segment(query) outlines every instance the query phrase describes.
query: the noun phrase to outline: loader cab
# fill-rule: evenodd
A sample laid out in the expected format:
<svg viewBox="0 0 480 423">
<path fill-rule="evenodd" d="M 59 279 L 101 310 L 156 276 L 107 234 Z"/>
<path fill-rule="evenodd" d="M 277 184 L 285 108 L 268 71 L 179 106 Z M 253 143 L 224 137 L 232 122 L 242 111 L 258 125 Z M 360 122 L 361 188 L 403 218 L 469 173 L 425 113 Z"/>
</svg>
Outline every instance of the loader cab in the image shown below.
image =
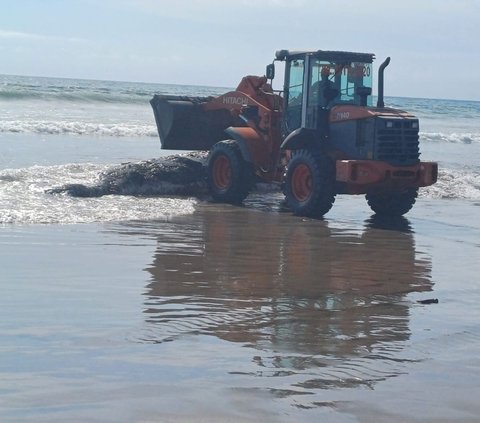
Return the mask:
<svg viewBox="0 0 480 423">
<path fill-rule="evenodd" d="M 362 107 L 372 105 L 372 68 L 373 54 L 355 53 L 330 51 L 302 52 L 291 52 L 284 49 L 276 53 L 276 60 L 285 61 L 284 100 L 284 114 L 283 135 L 286 136 L 298 128 L 304 128 L 318 131 L 322 134 L 327 134 L 330 109 L 336 105 L 345 104 Z"/>
</svg>

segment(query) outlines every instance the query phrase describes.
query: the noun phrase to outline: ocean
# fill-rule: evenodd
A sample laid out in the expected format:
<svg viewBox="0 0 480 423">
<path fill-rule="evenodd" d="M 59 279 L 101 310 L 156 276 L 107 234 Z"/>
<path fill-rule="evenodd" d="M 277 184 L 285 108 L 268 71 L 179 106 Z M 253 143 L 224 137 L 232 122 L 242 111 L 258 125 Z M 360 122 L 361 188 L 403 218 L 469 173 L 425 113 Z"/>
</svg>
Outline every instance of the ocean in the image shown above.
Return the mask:
<svg viewBox="0 0 480 423">
<path fill-rule="evenodd" d="M 168 201 L 161 199 L 135 199 L 135 204 L 142 203 L 141 207 L 129 207 L 129 198 L 112 198 L 100 200 L 75 200 L 73 204 L 65 205 L 65 199 L 44 195 L 45 189 L 68 183 L 91 183 L 110 166 L 123 162 L 152 158 L 173 153 L 160 149 L 157 131 L 149 103 L 152 94 L 171 94 L 199 96 L 216 95 L 226 92 L 227 88 L 184 86 L 138 83 L 10 76 L 2 76 L 0 80 L 0 181 L 5 181 L 0 187 L 0 223 L 74 223 L 130 219 L 155 218 L 173 212 Z M 480 102 L 405 98 L 387 98 L 387 105 L 413 112 L 420 118 L 422 160 L 440 161 L 440 179 L 438 184 L 421 192 L 422 197 L 480 200 L 480 166 L 476 158 L 480 156 Z M 104 207 L 105 201 L 110 201 L 108 207 Z"/>
<path fill-rule="evenodd" d="M 480 411 L 475 392 L 479 385 L 480 347 L 480 101 L 386 97 L 385 105 L 413 112 L 420 120 L 421 159 L 439 162 L 439 181 L 421 191 L 415 207 L 401 220 L 388 223 L 375 219 L 362 196 L 339 196 L 324 220 L 300 219 L 283 210 L 281 193 L 255 191 L 241 207 L 217 204 L 191 197 L 115 195 L 88 198 L 48 192 L 68 184 L 94 185 L 104 173 L 123 163 L 134 163 L 176 153 L 161 148 L 149 100 L 155 93 L 200 96 L 224 94 L 228 88 L 0 75 L 0 420 L 5 422 L 80 421 L 236 421 L 295 422 L 299 421 L 378 422 L 477 422 Z M 428 305 L 418 301 L 439 300 Z"/>
</svg>

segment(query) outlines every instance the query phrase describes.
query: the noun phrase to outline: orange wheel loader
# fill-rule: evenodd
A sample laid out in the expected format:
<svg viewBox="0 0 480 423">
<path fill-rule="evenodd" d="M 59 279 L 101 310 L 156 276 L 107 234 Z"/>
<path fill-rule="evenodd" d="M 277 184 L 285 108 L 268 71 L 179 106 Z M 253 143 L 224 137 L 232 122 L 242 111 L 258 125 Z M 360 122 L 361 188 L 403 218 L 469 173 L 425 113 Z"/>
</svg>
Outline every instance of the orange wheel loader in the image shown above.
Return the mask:
<svg viewBox="0 0 480 423">
<path fill-rule="evenodd" d="M 295 51 L 281 50 L 276 52 L 275 60 L 267 66 L 265 76 L 245 76 L 236 89 L 217 97 L 195 97 L 156 95 L 151 100 L 162 148 L 177 150 L 209 150 L 208 169 L 208 186 L 213 199 L 218 202 L 241 203 L 248 195 L 257 181 L 274 182 L 281 184 L 288 205 L 297 216 L 321 217 L 331 209 L 337 194 L 364 194 L 371 209 L 378 215 L 400 216 L 409 211 L 416 201 L 419 187 L 435 184 L 437 177 L 437 163 L 419 161 L 419 120 L 406 111 L 385 107 L 383 92 L 384 71 L 391 58 L 386 59 L 379 68 L 377 102 L 376 106 L 372 105 L 373 54 L 338 51 Z M 285 63 L 283 91 L 273 91 L 271 83 L 275 75 L 275 64 L 279 61 Z"/>
</svg>

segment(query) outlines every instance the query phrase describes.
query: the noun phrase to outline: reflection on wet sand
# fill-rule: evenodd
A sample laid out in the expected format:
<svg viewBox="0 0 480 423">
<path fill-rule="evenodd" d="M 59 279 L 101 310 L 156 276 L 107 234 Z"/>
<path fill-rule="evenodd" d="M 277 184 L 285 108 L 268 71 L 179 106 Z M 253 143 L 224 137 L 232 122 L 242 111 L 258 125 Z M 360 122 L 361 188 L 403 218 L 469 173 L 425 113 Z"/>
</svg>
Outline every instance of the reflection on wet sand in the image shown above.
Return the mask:
<svg viewBox="0 0 480 423">
<path fill-rule="evenodd" d="M 158 243 L 144 300 L 146 328 L 142 334 L 142 342 L 158 342 L 173 341 L 187 335 L 209 335 L 250 348 L 253 371 L 239 370 L 232 360 L 230 374 L 250 374 L 257 377 L 278 376 L 289 377 L 289 389 L 278 390 L 274 381 L 269 386 L 270 391 L 280 396 L 323 389 L 372 386 L 378 381 L 406 372 L 404 363 L 415 359 L 402 355 L 403 348 L 409 337 L 409 309 L 414 301 L 407 299 L 407 293 L 432 290 L 431 265 L 428 256 L 415 250 L 414 236 L 406 219 L 394 222 L 381 222 L 371 219 L 358 228 L 334 228 L 326 222 L 304 220 L 280 213 L 267 213 L 245 209 L 203 205 L 195 215 L 162 225 L 158 237 Z"/>
</svg>

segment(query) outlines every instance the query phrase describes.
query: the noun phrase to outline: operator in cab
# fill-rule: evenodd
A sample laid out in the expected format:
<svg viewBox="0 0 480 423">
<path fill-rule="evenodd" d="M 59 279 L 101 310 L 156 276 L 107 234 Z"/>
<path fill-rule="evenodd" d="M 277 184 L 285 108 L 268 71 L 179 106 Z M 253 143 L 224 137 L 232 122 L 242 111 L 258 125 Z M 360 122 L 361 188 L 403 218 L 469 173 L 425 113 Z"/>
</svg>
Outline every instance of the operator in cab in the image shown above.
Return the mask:
<svg viewBox="0 0 480 423">
<path fill-rule="evenodd" d="M 309 106 L 317 106 L 321 107 L 326 108 L 331 101 L 338 95 L 338 91 L 335 87 L 333 82 L 329 79 L 330 73 L 330 68 L 327 66 L 323 66 L 321 72 L 321 79 L 313 83 L 311 88 L 309 102 Z"/>
</svg>

